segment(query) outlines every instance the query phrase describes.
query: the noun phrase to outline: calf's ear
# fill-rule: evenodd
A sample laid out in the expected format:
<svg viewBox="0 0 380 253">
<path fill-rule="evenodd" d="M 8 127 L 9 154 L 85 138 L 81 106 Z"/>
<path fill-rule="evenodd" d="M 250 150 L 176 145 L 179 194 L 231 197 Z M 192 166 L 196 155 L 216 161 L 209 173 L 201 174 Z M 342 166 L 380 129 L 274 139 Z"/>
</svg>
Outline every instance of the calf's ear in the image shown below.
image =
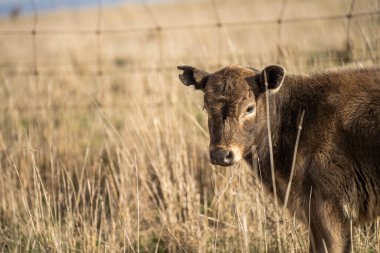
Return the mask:
<svg viewBox="0 0 380 253">
<path fill-rule="evenodd" d="M 268 89 L 272 92 L 276 92 L 281 88 L 285 75 L 285 70 L 282 66 L 278 65 L 270 65 L 266 67 L 265 67 L 263 71 L 255 77 L 259 86 L 262 91 L 265 91 L 266 83 L 266 81 L 268 85 Z"/>
<path fill-rule="evenodd" d="M 179 75 L 179 80 L 180 78 L 181 82 L 187 86 L 193 85 L 197 90 L 202 90 L 204 89 L 207 82 L 207 80 L 210 74 L 204 71 L 191 66 L 180 66 L 176 67 L 180 70 L 183 70 L 183 73 Z"/>
</svg>

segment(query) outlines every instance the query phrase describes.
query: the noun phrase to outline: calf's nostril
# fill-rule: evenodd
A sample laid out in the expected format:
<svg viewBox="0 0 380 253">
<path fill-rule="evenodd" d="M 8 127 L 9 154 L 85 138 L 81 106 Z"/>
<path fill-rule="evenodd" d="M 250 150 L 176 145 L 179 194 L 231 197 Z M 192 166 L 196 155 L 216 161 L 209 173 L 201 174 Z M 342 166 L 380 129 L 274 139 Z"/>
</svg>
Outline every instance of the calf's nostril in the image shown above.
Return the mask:
<svg viewBox="0 0 380 253">
<path fill-rule="evenodd" d="M 234 155 L 232 151 L 227 151 L 226 155 L 225 156 L 224 161 L 227 163 L 231 163 L 233 161 L 234 157 Z"/>
</svg>

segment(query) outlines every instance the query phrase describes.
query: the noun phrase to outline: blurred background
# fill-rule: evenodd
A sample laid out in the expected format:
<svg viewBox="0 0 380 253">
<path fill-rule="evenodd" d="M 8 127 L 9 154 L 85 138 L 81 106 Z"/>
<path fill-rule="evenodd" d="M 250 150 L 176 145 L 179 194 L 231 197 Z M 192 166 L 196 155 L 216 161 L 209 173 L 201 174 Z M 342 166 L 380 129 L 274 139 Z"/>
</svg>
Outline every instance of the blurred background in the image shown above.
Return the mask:
<svg viewBox="0 0 380 253">
<path fill-rule="evenodd" d="M 173 66 L 180 63 L 198 64 L 213 68 L 233 63 L 246 64 L 257 66 L 270 62 L 289 64 L 304 68 L 326 66 L 356 61 L 365 62 L 378 61 L 379 41 L 379 29 L 378 0 L 300 1 L 295 0 L 267 1 L 230 1 L 226 0 L 200 1 L 152 1 L 92 0 L 70 1 L 20 0 L 0 2 L 2 48 L 1 71 L 26 74 L 36 71 L 45 74 L 75 73 L 86 74 L 101 72 L 119 72 L 131 69 L 138 71 L 174 71 Z"/>
<path fill-rule="evenodd" d="M 247 65 L 260 69 L 272 63 L 282 64 L 289 73 L 306 73 L 349 65 L 355 67 L 380 63 L 380 0 L 251 0 L 131 0 L 79 0 L 0 0 L 0 202 L 0 250 L 4 252 L 266 252 L 307 252 L 309 246 L 307 230 L 293 218 L 274 208 L 272 199 L 262 189 L 259 178 L 244 163 L 228 169 L 208 164 L 207 115 L 202 112 L 202 94 L 180 85 L 176 66 L 186 64 L 212 71 L 229 64 Z M 357 252 L 380 252 L 378 221 L 354 230 L 354 247 Z"/>
</svg>

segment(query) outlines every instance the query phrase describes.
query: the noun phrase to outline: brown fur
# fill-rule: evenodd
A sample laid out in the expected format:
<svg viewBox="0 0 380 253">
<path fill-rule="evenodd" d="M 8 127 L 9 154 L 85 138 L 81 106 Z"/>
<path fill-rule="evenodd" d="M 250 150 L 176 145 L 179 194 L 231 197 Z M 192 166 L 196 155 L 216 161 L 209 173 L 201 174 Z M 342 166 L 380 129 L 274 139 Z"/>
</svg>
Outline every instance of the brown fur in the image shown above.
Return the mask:
<svg viewBox="0 0 380 253">
<path fill-rule="evenodd" d="M 212 74 L 189 67 L 178 67 L 184 71 L 181 80 L 187 85 L 193 85 L 204 92 L 205 105 L 209 116 L 210 148 L 218 147 L 222 149 L 233 145 L 240 149 L 246 161 L 252 165 L 252 148 L 257 147 L 263 183 L 269 191 L 273 192 L 270 167 L 266 113 L 265 79 L 264 72 L 267 76 L 269 90 L 281 88 L 275 93 L 270 93 L 270 117 L 271 123 L 277 196 L 280 202 L 284 201 L 291 170 L 291 164 L 301 111 L 305 109 L 305 113 L 288 206 L 290 211 L 295 213 L 306 224 L 310 224 L 310 252 L 325 252 L 325 248 L 330 252 L 349 252 L 351 248 L 350 235 L 350 221 L 357 224 L 373 220 L 380 214 L 380 69 L 375 67 L 370 68 L 344 69 L 314 74 L 309 76 L 293 75 L 284 76 L 280 66 L 268 67 L 261 72 L 240 66 L 229 66 Z M 247 105 L 254 105 L 255 109 L 253 114 L 246 113 Z M 195 69 L 198 74 L 196 80 L 191 78 Z"/>
</svg>

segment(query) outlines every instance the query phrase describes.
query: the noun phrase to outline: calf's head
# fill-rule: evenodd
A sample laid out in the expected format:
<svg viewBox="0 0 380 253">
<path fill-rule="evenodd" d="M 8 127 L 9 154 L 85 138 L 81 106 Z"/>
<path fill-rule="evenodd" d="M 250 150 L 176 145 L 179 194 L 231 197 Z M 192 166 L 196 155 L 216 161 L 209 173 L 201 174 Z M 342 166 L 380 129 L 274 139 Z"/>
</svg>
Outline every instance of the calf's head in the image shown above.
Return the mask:
<svg viewBox="0 0 380 253">
<path fill-rule="evenodd" d="M 264 117 L 259 117 L 260 111 L 265 111 L 264 106 L 260 102 L 266 89 L 273 92 L 277 91 L 281 87 L 285 72 L 283 67 L 276 65 L 271 65 L 260 71 L 254 69 L 237 66 L 228 66 L 214 73 L 210 73 L 191 66 L 178 66 L 178 69 L 183 71 L 178 78 L 187 86 L 194 86 L 196 90 L 201 90 L 204 94 L 204 107 L 207 111 L 208 115 L 208 125 L 210 137 L 210 160 L 214 165 L 229 166 L 235 164 L 251 151 L 257 129 Z"/>
</svg>

